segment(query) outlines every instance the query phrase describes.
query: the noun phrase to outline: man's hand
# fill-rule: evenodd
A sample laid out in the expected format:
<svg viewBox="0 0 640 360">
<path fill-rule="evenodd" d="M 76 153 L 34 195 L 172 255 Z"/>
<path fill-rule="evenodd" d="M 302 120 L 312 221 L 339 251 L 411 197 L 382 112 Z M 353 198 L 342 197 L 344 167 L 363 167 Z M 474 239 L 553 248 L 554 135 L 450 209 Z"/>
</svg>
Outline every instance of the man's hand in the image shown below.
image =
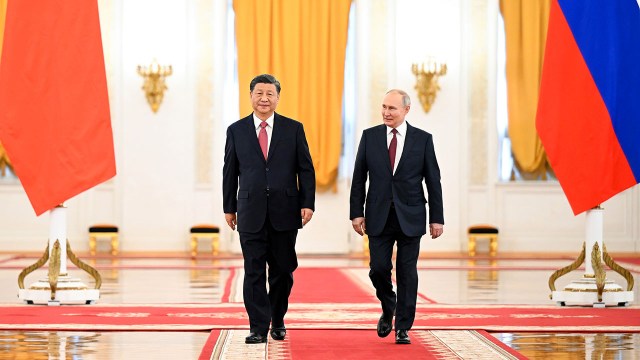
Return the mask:
<svg viewBox="0 0 640 360">
<path fill-rule="evenodd" d="M 227 223 L 232 230 L 235 230 L 235 228 L 237 224 L 237 218 L 235 213 L 225 213 L 225 219 Z"/>
<path fill-rule="evenodd" d="M 443 224 L 434 223 L 430 223 L 432 224 L 429 224 L 429 231 L 432 238 L 433 240 L 443 234 Z"/>
<path fill-rule="evenodd" d="M 302 208 L 301 211 L 302 225 L 305 226 L 311 219 L 314 213 L 312 209 L 306 208 Z"/>
<path fill-rule="evenodd" d="M 359 235 L 364 236 L 365 233 L 366 235 L 366 225 L 365 218 L 363 217 L 358 217 L 353 219 L 352 220 L 352 225 L 354 229 Z"/>
</svg>

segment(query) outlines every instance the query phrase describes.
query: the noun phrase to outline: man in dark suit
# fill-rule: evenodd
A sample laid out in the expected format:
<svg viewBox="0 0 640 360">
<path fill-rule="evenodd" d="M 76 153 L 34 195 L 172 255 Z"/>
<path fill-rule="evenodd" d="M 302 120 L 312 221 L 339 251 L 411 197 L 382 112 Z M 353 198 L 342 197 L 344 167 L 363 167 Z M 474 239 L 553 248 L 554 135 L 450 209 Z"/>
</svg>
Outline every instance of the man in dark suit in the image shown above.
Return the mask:
<svg viewBox="0 0 640 360">
<path fill-rule="evenodd" d="M 284 317 L 288 308 L 288 300 L 293 284 L 293 273 L 298 264 L 295 249 L 297 233 L 313 216 L 315 197 L 315 173 L 302 123 L 275 113 L 281 88 L 279 83 L 272 75 L 262 74 L 253 79 L 250 84 L 250 91 L 253 113 L 229 126 L 227 130 L 223 174 L 223 204 L 226 222 L 233 229 L 238 228 L 244 261 L 244 281 L 243 290 L 244 300 L 250 323 L 250 335 L 244 339 L 246 343 L 266 343 L 270 323 L 272 339 L 284 340 L 286 333 Z M 266 288 L 268 264 L 269 292 Z"/>
<path fill-rule="evenodd" d="M 370 277 L 382 306 L 382 313 L 377 326 L 378 336 L 385 337 L 391 332 L 393 317 L 395 313 L 396 344 L 410 344 L 409 332 L 415 317 L 418 281 L 417 262 L 419 255 L 421 237 L 426 233 L 426 200 L 422 184 L 423 180 L 426 185 L 429 202 L 429 233 L 434 240 L 442 234 L 444 221 L 440 173 L 435 154 L 432 135 L 408 124 L 404 119 L 410 108 L 410 99 L 406 92 L 394 89 L 386 93 L 382 105 L 383 124 L 365 130 L 362 135 L 355 161 L 350 198 L 350 217 L 354 230 L 361 235 L 367 234 L 369 238 L 370 258 Z M 391 279 L 393 247 L 397 240 L 396 268 L 397 298 Z M 368 191 L 366 187 L 367 176 L 369 181 Z"/>
</svg>

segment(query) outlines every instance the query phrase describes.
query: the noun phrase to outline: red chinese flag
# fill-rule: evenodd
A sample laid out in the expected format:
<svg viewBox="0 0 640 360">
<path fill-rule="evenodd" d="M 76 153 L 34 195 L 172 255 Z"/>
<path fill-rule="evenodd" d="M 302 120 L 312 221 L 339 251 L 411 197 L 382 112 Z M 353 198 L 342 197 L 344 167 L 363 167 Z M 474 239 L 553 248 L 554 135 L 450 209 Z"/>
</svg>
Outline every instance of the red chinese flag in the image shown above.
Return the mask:
<svg viewBox="0 0 640 360">
<path fill-rule="evenodd" d="M 116 175 L 112 132 L 98 10 L 96 0 L 66 0 L 62 1 L 40 0 L 9 0 L 7 4 L 0 73 L 0 138 L 37 215 L 41 214 L 76 195 L 111 178 Z"/>
</svg>

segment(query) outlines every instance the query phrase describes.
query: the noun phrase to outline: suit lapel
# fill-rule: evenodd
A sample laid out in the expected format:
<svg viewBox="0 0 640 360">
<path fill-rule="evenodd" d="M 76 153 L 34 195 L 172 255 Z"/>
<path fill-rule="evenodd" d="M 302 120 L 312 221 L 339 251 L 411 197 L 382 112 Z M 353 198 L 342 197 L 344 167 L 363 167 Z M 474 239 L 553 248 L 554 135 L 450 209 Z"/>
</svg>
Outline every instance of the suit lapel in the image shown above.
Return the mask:
<svg viewBox="0 0 640 360">
<path fill-rule="evenodd" d="M 273 127 L 269 147 L 268 153 L 267 162 L 271 159 L 277 145 L 283 135 L 284 130 L 284 126 L 282 123 L 283 120 L 281 116 L 274 112 L 274 116 Z"/>
<path fill-rule="evenodd" d="M 380 156 L 382 160 L 386 165 L 386 167 L 391 174 L 393 169 L 391 167 L 388 147 L 387 142 L 387 128 L 384 124 L 380 126 L 380 130 L 376 132 L 377 136 L 376 137 L 376 143 L 378 144 L 377 148 L 380 149 Z"/>
<path fill-rule="evenodd" d="M 245 125 L 244 123 L 244 128 L 250 140 L 249 141 L 253 147 L 260 157 L 264 160 L 264 157 L 258 140 L 256 130 L 253 119 L 253 115 L 250 115 L 244 119 Z"/>
<path fill-rule="evenodd" d="M 407 129 L 404 141 L 404 146 L 402 152 L 396 171 L 396 173 L 400 170 L 402 166 L 405 161 L 403 160 L 407 157 L 405 155 L 411 150 L 415 143 L 415 128 L 413 127 L 407 122 Z"/>
</svg>

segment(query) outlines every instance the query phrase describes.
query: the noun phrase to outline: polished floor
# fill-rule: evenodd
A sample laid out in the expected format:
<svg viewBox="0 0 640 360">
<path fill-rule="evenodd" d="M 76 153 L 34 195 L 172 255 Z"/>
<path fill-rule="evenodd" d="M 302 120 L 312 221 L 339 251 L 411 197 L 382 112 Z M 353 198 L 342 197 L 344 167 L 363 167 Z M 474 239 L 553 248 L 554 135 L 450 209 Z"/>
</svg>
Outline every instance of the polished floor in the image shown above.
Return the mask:
<svg viewBox="0 0 640 360">
<path fill-rule="evenodd" d="M 502 257 L 497 260 L 478 259 L 472 260 L 455 255 L 421 259 L 419 263 L 420 289 L 423 301 L 442 304 L 470 304 L 553 305 L 549 299 L 548 279 L 552 272 L 571 263 L 574 259 L 564 256 L 547 257 L 521 256 Z M 87 263 L 98 268 L 103 279 L 99 304 L 208 304 L 220 301 L 226 271 L 231 267 L 242 267 L 242 260 L 236 256 L 226 256 L 220 259 L 201 258 L 196 261 L 182 255 L 145 256 L 83 258 Z M 0 331 L 0 359 L 197 359 L 208 336 L 208 332 L 131 332 L 111 331 L 107 332 L 67 331 Z M 531 359 L 640 359 L 640 333 L 493 333 L 497 338 L 523 355 Z M 21 270 L 35 262 L 38 256 L 23 256 L 19 254 L 0 254 L 0 304 L 19 304 L 17 278 Z M 368 281 L 368 259 L 359 256 L 329 257 L 314 257 L 300 256 L 300 267 L 351 267 L 364 283 Z M 582 274 L 577 270 L 556 281 L 559 289 Z M 27 277 L 25 285 L 46 277 L 46 270 L 40 269 Z M 92 279 L 82 271 L 72 268 L 69 274 L 89 283 Z M 607 272 L 608 279 L 620 284 L 626 284 L 625 280 L 615 272 Z M 640 265 L 628 267 L 636 279 L 640 272 Z M 640 297 L 640 292 L 636 286 L 633 293 L 637 302 Z M 38 305 L 30 305 L 37 311 Z"/>
</svg>

